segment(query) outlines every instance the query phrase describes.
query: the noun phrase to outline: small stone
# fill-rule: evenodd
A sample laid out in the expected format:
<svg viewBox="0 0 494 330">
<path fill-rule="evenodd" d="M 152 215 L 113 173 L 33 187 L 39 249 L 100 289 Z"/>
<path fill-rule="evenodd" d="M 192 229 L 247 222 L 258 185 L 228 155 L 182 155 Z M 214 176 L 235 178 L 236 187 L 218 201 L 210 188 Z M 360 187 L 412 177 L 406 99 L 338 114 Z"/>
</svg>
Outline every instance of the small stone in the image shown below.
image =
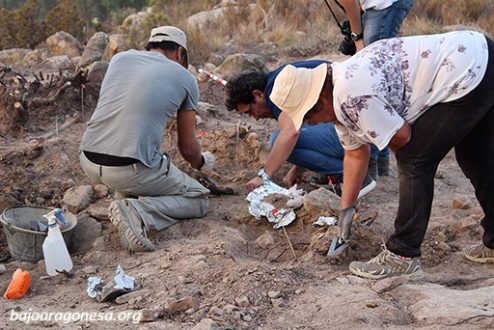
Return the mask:
<svg viewBox="0 0 494 330">
<path fill-rule="evenodd" d="M 271 304 L 272 302 L 273 307 L 278 308 L 284 307 L 284 303 L 283 299 L 279 298 L 280 299 L 271 299 Z"/>
<path fill-rule="evenodd" d="M 271 232 L 272 231 L 266 231 L 265 233 L 260 236 L 256 239 L 256 243 L 260 248 L 264 249 L 268 249 L 274 246 L 275 244 L 275 240 Z"/>
<path fill-rule="evenodd" d="M 478 226 L 479 222 L 470 216 L 459 220 L 455 223 L 453 225 L 454 231 L 460 234 Z"/>
<path fill-rule="evenodd" d="M 368 284 L 368 280 L 357 276 L 351 275 L 347 276 L 347 278 L 349 280 L 349 284 L 354 285 L 360 285 L 365 286 Z"/>
<path fill-rule="evenodd" d="M 93 265 L 89 265 L 85 267 L 84 266 L 83 272 L 86 274 L 94 274 L 98 272 L 98 270 L 97 266 Z"/>
<path fill-rule="evenodd" d="M 141 312 L 141 317 L 139 321 L 142 322 L 151 322 L 155 321 L 161 316 L 162 312 L 162 310 L 160 309 L 143 309 Z"/>
<path fill-rule="evenodd" d="M 103 198 L 108 196 L 109 195 L 109 191 L 108 187 L 102 184 L 98 184 L 93 187 L 93 188 L 96 194 L 99 198 Z"/>
<path fill-rule="evenodd" d="M 241 307 L 245 307 L 249 306 L 250 303 L 247 297 L 248 296 L 243 295 L 241 296 L 236 298 L 235 301 L 237 305 L 237 306 Z"/>
<path fill-rule="evenodd" d="M 210 310 L 209 312 L 209 316 L 214 320 L 222 320 L 224 312 L 223 311 L 223 310 L 216 306 L 213 306 Z"/>
<path fill-rule="evenodd" d="M 471 207 L 467 198 L 463 197 L 456 196 L 455 198 L 454 196 L 452 203 L 452 207 L 455 209 L 467 209 Z"/>
<path fill-rule="evenodd" d="M 114 300 L 115 298 L 130 292 L 130 290 L 128 289 L 123 289 L 115 288 L 116 283 L 112 280 L 104 286 L 101 293 L 101 297 L 99 301 L 102 302 Z"/>
<path fill-rule="evenodd" d="M 235 313 L 233 312 L 239 311 L 239 307 L 234 305 L 228 304 L 224 306 L 223 309 L 226 312 L 224 313 L 230 314 Z"/>
<path fill-rule="evenodd" d="M 240 321 L 242 317 L 242 313 L 240 312 L 234 312 L 233 318 L 238 321 Z"/>
<path fill-rule="evenodd" d="M 4 264 L 0 264 L 0 274 L 4 274 L 6 271 L 6 266 Z"/>
<path fill-rule="evenodd" d="M 190 296 L 187 296 L 177 301 L 171 303 L 166 307 L 166 311 L 171 314 L 173 315 L 185 312 L 189 309 L 197 307 L 198 303 L 197 299 L 194 298 Z"/>
<path fill-rule="evenodd" d="M 218 326 L 216 322 L 213 320 L 209 318 L 203 318 L 199 323 L 194 326 L 191 330 L 218 330 Z"/>
<path fill-rule="evenodd" d="M 89 205 L 93 192 L 93 188 L 89 184 L 84 186 L 76 186 L 68 189 L 64 194 L 63 199 L 63 203 L 66 208 L 71 212 L 75 214 L 79 213 L 80 211 L 84 209 Z"/>
<path fill-rule="evenodd" d="M 365 305 L 366 307 L 371 308 L 372 308 L 372 309 L 377 307 L 380 305 L 376 302 L 372 301 L 371 302 L 367 302 Z"/>
<path fill-rule="evenodd" d="M 296 293 L 297 295 L 302 293 L 305 291 L 302 289 L 298 289 L 295 291 L 295 295 Z"/>
<path fill-rule="evenodd" d="M 243 318 L 243 320 L 247 322 L 251 322 L 252 321 L 252 317 L 251 316 L 247 314 L 248 315 L 244 315 Z"/>
<path fill-rule="evenodd" d="M 206 262 L 201 260 L 202 261 L 199 261 L 196 265 L 197 268 L 200 269 L 205 270 L 203 269 L 208 269 L 209 267 L 209 266 Z"/>
<path fill-rule="evenodd" d="M 375 282 L 371 284 L 371 288 L 376 292 L 380 294 L 394 289 L 395 288 L 409 281 L 408 280 L 408 279 L 404 277 L 390 277 Z"/>
<path fill-rule="evenodd" d="M 279 291 L 269 291 L 267 294 L 269 298 L 274 299 L 276 299 L 280 297 L 281 296 L 281 292 Z"/>
</svg>

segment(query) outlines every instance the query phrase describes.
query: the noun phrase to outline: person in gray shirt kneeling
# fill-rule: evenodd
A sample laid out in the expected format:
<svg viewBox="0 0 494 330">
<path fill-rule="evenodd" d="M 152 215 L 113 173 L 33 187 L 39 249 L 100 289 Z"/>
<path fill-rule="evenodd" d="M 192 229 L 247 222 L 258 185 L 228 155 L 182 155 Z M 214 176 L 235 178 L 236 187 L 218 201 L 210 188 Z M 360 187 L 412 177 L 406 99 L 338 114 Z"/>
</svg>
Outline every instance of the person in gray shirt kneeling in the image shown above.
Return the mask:
<svg viewBox="0 0 494 330">
<path fill-rule="evenodd" d="M 195 169 L 210 171 L 214 168 L 214 156 L 209 152 L 202 152 L 196 137 L 195 117 L 199 98 L 199 89 L 195 78 L 188 70 L 188 56 L 186 34 L 174 26 L 163 26 L 153 29 L 145 51 L 131 50 L 119 53 L 112 58 L 102 84 L 97 107 L 88 124 L 80 148 L 80 164 L 86 175 L 95 183 L 104 184 L 115 191 L 117 199 L 109 205 L 109 215 L 112 222 L 118 229 L 122 245 L 129 251 L 152 251 L 155 247 L 147 236 L 148 229 L 162 230 L 183 219 L 203 217 L 207 210 L 209 190 L 174 166 L 169 155 L 160 153 L 164 130 L 170 117 L 177 116 L 178 147 L 181 154 Z M 140 198 L 124 198 L 138 195 Z"/>
</svg>

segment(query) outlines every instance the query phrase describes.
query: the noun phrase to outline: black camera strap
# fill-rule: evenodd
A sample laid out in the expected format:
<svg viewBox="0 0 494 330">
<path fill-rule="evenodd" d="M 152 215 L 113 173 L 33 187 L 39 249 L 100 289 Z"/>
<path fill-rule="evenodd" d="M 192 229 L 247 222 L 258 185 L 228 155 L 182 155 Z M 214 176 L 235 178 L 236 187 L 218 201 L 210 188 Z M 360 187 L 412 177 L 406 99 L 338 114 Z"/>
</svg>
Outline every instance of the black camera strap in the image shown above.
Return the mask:
<svg viewBox="0 0 494 330">
<path fill-rule="evenodd" d="M 341 25 L 339 21 L 327 0 L 324 0 L 327 6 L 335 20 L 337 24 L 341 31 L 342 29 L 343 31 L 343 26 Z M 344 13 L 345 11 L 345 10 L 343 6 L 336 0 L 333 1 L 340 7 L 340 8 Z"/>
</svg>

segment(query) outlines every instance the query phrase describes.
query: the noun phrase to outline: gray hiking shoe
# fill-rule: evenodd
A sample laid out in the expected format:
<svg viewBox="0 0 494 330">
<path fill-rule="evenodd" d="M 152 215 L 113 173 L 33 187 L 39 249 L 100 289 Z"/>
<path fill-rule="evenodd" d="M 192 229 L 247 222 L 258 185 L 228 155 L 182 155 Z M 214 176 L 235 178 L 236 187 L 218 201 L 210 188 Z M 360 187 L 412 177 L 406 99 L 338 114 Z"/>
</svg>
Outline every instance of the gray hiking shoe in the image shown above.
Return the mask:
<svg viewBox="0 0 494 330">
<path fill-rule="evenodd" d="M 487 247 L 482 243 L 477 245 L 471 246 L 469 247 L 464 250 L 464 256 L 469 260 L 480 263 L 494 263 L 494 249 L 491 249 Z"/>
<path fill-rule="evenodd" d="M 147 238 L 146 231 L 140 218 L 131 214 L 130 209 L 131 205 L 128 204 L 128 201 L 122 200 L 114 200 L 109 207 L 109 216 L 112 223 L 117 227 L 122 245 L 130 252 L 147 252 L 155 250 L 152 242 Z"/>
<path fill-rule="evenodd" d="M 350 264 L 349 269 L 355 275 L 369 279 L 377 280 L 395 276 L 403 276 L 408 278 L 412 281 L 422 279 L 424 276 L 421 266 L 420 257 L 407 258 L 399 256 L 388 250 L 383 243 L 383 251 L 378 255 L 372 259 L 366 262 L 361 262 L 355 261 Z"/>
</svg>

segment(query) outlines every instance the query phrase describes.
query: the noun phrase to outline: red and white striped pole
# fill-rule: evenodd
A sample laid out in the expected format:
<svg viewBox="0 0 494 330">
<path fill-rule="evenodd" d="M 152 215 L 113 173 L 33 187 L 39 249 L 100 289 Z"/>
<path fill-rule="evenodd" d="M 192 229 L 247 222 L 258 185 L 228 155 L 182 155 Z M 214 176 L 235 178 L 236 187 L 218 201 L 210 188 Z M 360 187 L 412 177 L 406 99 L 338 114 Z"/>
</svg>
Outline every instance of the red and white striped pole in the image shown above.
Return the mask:
<svg viewBox="0 0 494 330">
<path fill-rule="evenodd" d="M 198 72 L 206 74 L 209 78 L 213 80 L 217 83 L 222 85 L 225 86 L 227 85 L 227 81 L 217 76 L 212 73 L 202 69 L 199 69 Z"/>
</svg>

